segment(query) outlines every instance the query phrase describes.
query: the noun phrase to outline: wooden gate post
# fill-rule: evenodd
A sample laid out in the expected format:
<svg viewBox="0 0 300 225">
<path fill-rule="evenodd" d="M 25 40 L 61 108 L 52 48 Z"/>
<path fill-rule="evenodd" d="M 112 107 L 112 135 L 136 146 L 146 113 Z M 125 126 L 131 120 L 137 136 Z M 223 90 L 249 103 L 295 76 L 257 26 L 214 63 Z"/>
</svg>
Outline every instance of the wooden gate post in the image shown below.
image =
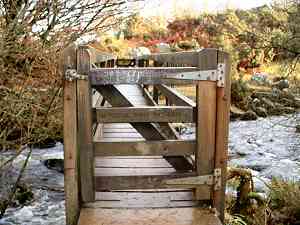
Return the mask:
<svg viewBox="0 0 300 225">
<path fill-rule="evenodd" d="M 83 202 L 93 202 L 95 199 L 94 174 L 94 156 L 92 134 L 92 98 L 91 94 L 92 90 L 90 86 L 90 82 L 88 76 L 91 66 L 91 62 L 90 55 L 89 51 L 86 46 L 80 46 L 77 51 L 77 74 L 86 76 L 86 79 L 79 79 L 77 82 L 77 103 L 78 119 L 78 137 L 80 153 L 80 168 L 81 190 L 81 197 Z"/>
<path fill-rule="evenodd" d="M 70 81 L 64 80 L 64 95 L 63 99 L 64 105 L 64 183 L 65 191 L 66 225 L 76 225 L 80 213 L 79 190 L 78 174 L 79 170 L 78 159 L 77 136 L 77 111 L 76 80 Z M 62 55 L 62 67 L 61 69 L 64 76 L 67 69 L 76 69 L 76 49 L 74 45 L 72 45 L 65 49 Z"/>
<path fill-rule="evenodd" d="M 196 135 L 197 144 L 196 159 L 196 170 L 198 175 L 202 175 L 213 174 L 214 170 L 214 163 L 215 141 L 215 131 L 216 126 L 215 122 L 216 116 L 216 82 L 212 81 L 199 81 L 197 84 L 196 96 L 197 112 Z M 199 61 L 198 67 L 202 70 L 215 70 L 217 67 L 217 49 L 204 49 L 199 52 Z M 196 200 L 204 200 L 211 199 L 211 191 L 200 187 L 196 189 Z"/>
<path fill-rule="evenodd" d="M 221 168 L 222 173 L 221 180 L 222 178 L 221 184 L 222 183 L 220 190 L 214 191 L 213 198 L 213 205 L 220 213 L 220 219 L 224 222 L 225 199 L 226 179 L 227 166 L 228 154 L 228 140 L 229 126 L 230 104 L 230 71 L 231 67 L 230 58 L 229 54 L 226 53 L 219 50 L 218 55 L 218 63 L 225 65 L 225 87 L 217 87 L 217 100 L 216 137 L 215 167 L 216 168 Z"/>
</svg>

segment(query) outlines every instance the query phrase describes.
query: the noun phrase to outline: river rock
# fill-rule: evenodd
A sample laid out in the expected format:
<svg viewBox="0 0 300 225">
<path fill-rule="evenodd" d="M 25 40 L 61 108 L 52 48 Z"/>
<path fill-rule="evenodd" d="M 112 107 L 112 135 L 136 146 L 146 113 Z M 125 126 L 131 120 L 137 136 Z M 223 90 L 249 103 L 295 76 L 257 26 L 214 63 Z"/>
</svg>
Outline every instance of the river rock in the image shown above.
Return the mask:
<svg viewBox="0 0 300 225">
<path fill-rule="evenodd" d="M 55 159 L 47 159 L 44 161 L 44 165 L 49 169 L 56 170 L 57 172 L 64 173 L 64 160 L 62 159 L 57 159 L 53 158 Z"/>
<path fill-rule="evenodd" d="M 20 218 L 20 221 L 26 221 L 30 222 L 31 221 L 33 216 L 34 216 L 33 212 L 33 208 L 30 206 L 24 206 L 21 210 L 17 211 L 16 216 L 15 214 L 16 218 Z"/>
<path fill-rule="evenodd" d="M 266 118 L 268 115 L 268 113 L 266 109 L 262 107 L 256 107 L 255 109 L 255 113 L 260 117 Z"/>
<path fill-rule="evenodd" d="M 261 104 L 261 102 L 258 98 L 254 98 L 251 103 L 252 110 L 253 109 L 257 107 Z"/>
<path fill-rule="evenodd" d="M 241 116 L 245 114 L 245 112 L 237 107 L 233 105 L 231 105 L 230 108 L 230 118 L 233 119 L 237 119 L 241 117 Z"/>
<path fill-rule="evenodd" d="M 296 132 L 299 133 L 300 133 L 300 124 L 296 125 Z"/>
<path fill-rule="evenodd" d="M 294 100 L 286 98 L 282 98 L 278 101 L 285 106 L 292 107 L 294 106 Z"/>
<path fill-rule="evenodd" d="M 291 114 L 296 112 L 295 108 L 291 107 L 284 107 L 283 106 L 282 111 L 287 114 Z"/>
<path fill-rule="evenodd" d="M 294 105 L 296 108 L 300 108 L 300 98 L 296 97 L 294 99 Z"/>
<path fill-rule="evenodd" d="M 249 110 L 243 114 L 240 119 L 243 121 L 256 120 L 257 120 L 258 116 L 257 115 L 254 111 L 250 110 Z"/>
<path fill-rule="evenodd" d="M 273 83 L 272 86 L 273 87 L 278 88 L 276 89 L 282 90 L 288 88 L 289 88 L 289 81 L 285 79 L 280 80 L 278 81 Z"/>
<path fill-rule="evenodd" d="M 262 97 L 261 100 L 261 102 L 263 106 L 264 107 L 268 110 L 273 110 L 275 108 L 275 104 L 270 100 L 264 97 Z"/>
</svg>

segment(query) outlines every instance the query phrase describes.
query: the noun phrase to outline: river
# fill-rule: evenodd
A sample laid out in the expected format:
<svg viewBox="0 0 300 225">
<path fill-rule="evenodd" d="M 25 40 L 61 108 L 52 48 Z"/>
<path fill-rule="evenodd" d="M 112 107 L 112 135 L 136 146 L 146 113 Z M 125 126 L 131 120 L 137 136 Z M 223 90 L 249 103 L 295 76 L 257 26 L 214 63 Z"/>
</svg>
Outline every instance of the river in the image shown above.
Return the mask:
<svg viewBox="0 0 300 225">
<path fill-rule="evenodd" d="M 297 115 L 262 118 L 255 121 L 234 121 L 230 123 L 229 148 L 229 166 L 235 166 L 251 169 L 254 176 L 255 190 L 262 193 L 268 192 L 264 182 L 269 182 L 272 177 L 276 177 L 288 180 L 300 181 L 300 133 L 295 133 L 295 126 L 297 118 L 299 125 L 300 114 Z M 64 200 L 64 194 L 63 190 L 64 182 L 64 178 L 59 164 L 63 158 L 63 145 L 59 143 L 54 148 L 44 149 L 33 149 L 30 160 L 22 181 L 32 188 L 34 195 L 34 199 L 26 205 L 8 209 L 4 218 L 0 219 L 0 225 L 6 225 L 18 224 L 21 225 L 65 225 Z M 16 158 L 10 167 L 9 172 L 0 174 L 1 179 L 0 184 L 1 192 L 12 184 L 29 151 L 26 150 Z M 56 169 L 48 169 L 45 165 L 46 159 L 58 159 L 58 164 Z M 0 159 L 1 164 L 15 153 L 9 151 L 1 154 Z M 193 138 L 195 128 L 189 127 L 183 135 L 186 138 Z"/>
</svg>

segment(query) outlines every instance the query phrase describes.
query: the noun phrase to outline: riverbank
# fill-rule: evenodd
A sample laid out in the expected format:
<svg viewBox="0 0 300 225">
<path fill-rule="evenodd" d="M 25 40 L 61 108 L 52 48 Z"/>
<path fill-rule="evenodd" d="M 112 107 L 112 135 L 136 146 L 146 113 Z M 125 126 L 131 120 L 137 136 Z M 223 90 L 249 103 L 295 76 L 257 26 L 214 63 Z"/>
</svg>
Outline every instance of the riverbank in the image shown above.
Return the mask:
<svg viewBox="0 0 300 225">
<path fill-rule="evenodd" d="M 281 178 L 285 180 L 289 180 L 300 181 L 300 133 L 296 133 L 296 121 L 300 119 L 300 113 L 286 116 L 277 116 L 265 118 L 260 118 L 254 121 L 233 121 L 230 123 L 229 152 L 230 159 L 229 166 L 236 167 L 249 168 L 254 176 L 255 188 L 257 192 L 264 193 L 268 190 L 263 182 L 268 182 L 274 177 Z M 22 182 L 29 186 L 33 192 L 33 199 L 23 206 L 8 209 L 4 217 L 0 221 L 0 225 L 11 225 L 15 224 L 28 225 L 65 225 L 63 181 L 64 177 L 62 172 L 63 144 L 56 144 L 55 148 L 41 149 L 34 149 L 27 168 L 23 176 Z M 15 177 L 26 158 L 28 151 L 23 151 L 10 166 L 6 174 L 1 173 L 0 190 L 8 185 L 13 183 L 12 177 Z M 194 134 L 194 127 L 187 128 L 182 136 L 185 138 L 193 138 Z M 3 162 L 15 154 L 12 150 L 0 155 L 0 162 Z M 228 191 L 232 193 L 232 187 L 228 187 Z"/>
</svg>

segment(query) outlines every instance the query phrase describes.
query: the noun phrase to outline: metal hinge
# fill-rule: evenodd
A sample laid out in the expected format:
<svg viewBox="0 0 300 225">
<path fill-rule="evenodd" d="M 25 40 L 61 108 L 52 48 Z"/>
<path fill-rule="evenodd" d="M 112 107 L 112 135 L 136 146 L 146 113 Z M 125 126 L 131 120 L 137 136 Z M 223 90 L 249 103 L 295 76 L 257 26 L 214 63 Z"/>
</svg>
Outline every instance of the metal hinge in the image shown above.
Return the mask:
<svg viewBox="0 0 300 225">
<path fill-rule="evenodd" d="M 215 170 L 214 168 L 214 174 L 212 175 L 206 175 L 190 177 L 182 178 L 178 178 L 166 180 L 165 183 L 168 186 L 178 186 L 191 187 L 196 188 L 197 186 L 206 185 L 213 186 L 214 190 L 220 190 L 222 185 L 221 173 L 221 169 L 220 168 L 216 168 Z"/>
<path fill-rule="evenodd" d="M 176 75 L 176 77 L 172 76 L 172 78 L 179 79 L 187 80 L 206 81 L 216 81 L 218 87 L 224 87 L 225 85 L 225 71 L 226 67 L 224 63 L 220 63 L 217 65 L 217 69 L 213 70 L 197 71 L 191 72 L 187 72 L 180 74 Z"/>
<path fill-rule="evenodd" d="M 87 78 L 87 76 L 85 75 L 77 74 L 77 71 L 74 69 L 67 69 L 65 73 L 65 80 L 72 82 L 74 80 L 86 80 Z"/>
</svg>

